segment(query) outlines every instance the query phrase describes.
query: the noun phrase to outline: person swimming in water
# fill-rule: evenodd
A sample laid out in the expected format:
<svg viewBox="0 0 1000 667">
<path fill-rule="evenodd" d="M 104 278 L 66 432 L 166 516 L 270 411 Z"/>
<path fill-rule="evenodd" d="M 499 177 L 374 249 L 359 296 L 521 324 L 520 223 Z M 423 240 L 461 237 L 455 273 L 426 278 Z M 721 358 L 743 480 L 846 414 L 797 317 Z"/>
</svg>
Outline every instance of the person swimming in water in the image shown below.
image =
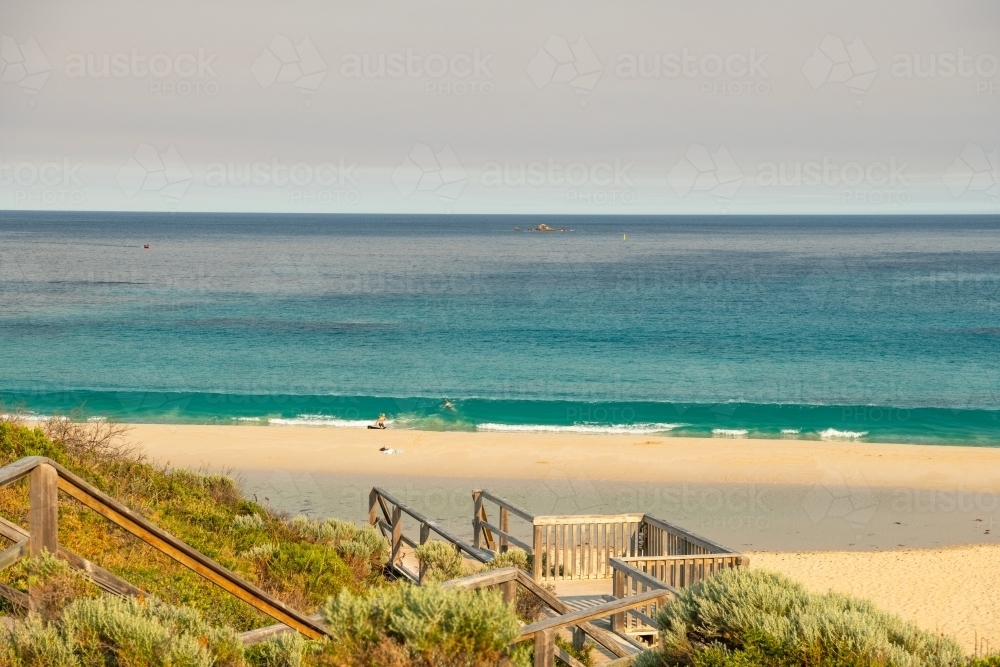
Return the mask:
<svg viewBox="0 0 1000 667">
<path fill-rule="evenodd" d="M 451 401 L 446 398 L 445 398 L 443 403 L 441 407 L 443 409 L 448 409 L 455 410 L 455 406 L 454 405 Z"/>
</svg>

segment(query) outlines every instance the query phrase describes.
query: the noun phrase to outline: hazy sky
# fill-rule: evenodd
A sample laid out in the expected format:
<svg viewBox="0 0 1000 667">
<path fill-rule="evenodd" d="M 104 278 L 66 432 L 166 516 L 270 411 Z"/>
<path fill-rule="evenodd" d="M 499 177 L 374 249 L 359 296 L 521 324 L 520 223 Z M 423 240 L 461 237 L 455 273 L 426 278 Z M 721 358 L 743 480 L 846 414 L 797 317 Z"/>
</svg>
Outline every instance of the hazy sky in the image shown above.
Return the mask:
<svg viewBox="0 0 1000 667">
<path fill-rule="evenodd" d="M 1000 2 L 607 2 L 247 2 L 73 2 L 0 0 L 3 72 L 0 87 L 0 209 L 481 213 L 999 213 L 997 153 L 1000 125 Z"/>
</svg>

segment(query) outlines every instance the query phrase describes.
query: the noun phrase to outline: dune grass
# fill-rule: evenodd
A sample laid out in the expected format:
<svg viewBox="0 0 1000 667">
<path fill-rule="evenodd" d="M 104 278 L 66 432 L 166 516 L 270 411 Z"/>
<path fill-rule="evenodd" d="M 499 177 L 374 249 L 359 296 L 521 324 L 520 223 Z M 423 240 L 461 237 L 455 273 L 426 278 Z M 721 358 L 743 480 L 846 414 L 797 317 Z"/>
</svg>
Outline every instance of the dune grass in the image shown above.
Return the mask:
<svg viewBox="0 0 1000 667">
<path fill-rule="evenodd" d="M 761 570 L 739 568 L 726 571 L 683 591 L 679 598 L 666 606 L 658 619 L 662 646 L 659 650 L 647 653 L 635 661 L 635 667 L 661 667 L 690 664 L 696 667 L 747 667 L 751 665 L 778 667 L 958 667 L 969 663 L 959 645 L 950 638 L 925 631 L 877 608 L 872 602 L 834 593 L 814 594 L 782 575 Z"/>
<path fill-rule="evenodd" d="M 394 586 L 371 590 L 359 596 L 344 590 L 323 607 L 322 614 L 333 637 L 310 660 L 310 664 L 343 667 L 481 667 L 530 665 L 525 650 L 506 655 L 508 644 L 519 634 L 519 625 L 513 610 L 502 601 L 499 591 L 470 591 L 442 588 L 433 584 L 417 587 L 404 582 Z"/>
<path fill-rule="evenodd" d="M 53 420 L 42 426 L 24 424 L 13 416 L 0 420 L 0 466 L 33 454 L 51 458 L 185 542 L 295 608 L 309 613 L 317 609 L 327 598 L 344 590 L 360 592 L 383 581 L 381 571 L 387 556 L 387 545 L 373 530 L 338 521 L 320 522 L 299 518 L 292 521 L 242 497 L 235 481 L 223 475 L 205 475 L 152 465 L 127 444 L 124 430 L 112 424 Z M 229 626 L 241 632 L 273 621 L 72 500 L 61 495 L 59 513 L 59 544 L 102 566 L 165 603 L 189 606 L 199 611 L 209 624 Z M 0 490 L 0 515 L 23 526 L 27 526 L 28 488 L 26 480 Z M 0 572 L 0 582 L 18 586 L 15 571 Z"/>
</svg>

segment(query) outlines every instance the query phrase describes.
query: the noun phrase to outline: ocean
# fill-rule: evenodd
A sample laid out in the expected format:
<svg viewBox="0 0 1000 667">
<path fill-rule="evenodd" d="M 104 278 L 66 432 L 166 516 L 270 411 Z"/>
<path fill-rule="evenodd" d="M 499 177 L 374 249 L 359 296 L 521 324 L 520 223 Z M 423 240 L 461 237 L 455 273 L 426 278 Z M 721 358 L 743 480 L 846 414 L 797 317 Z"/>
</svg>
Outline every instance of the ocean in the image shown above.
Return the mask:
<svg viewBox="0 0 1000 667">
<path fill-rule="evenodd" d="M 68 413 L 126 421 L 363 428 L 384 412 L 391 428 L 599 433 L 1000 445 L 1000 217 L 735 217 L 326 216 L 162 213 L 0 212 L 0 397 L 7 412 L 17 409 L 37 418 Z M 525 231 L 541 223 L 568 231 Z"/>
</svg>

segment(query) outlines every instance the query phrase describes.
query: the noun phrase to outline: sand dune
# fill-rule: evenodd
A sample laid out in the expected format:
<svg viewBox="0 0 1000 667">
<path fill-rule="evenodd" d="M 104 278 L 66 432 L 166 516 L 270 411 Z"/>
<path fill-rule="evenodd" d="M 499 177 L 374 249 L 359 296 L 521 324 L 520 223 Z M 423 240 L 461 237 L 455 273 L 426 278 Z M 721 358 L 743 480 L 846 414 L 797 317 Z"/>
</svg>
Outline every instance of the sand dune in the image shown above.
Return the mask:
<svg viewBox="0 0 1000 667">
<path fill-rule="evenodd" d="M 972 545 L 939 549 L 907 549 L 877 552 L 800 552 L 796 553 L 762 552 L 750 553 L 751 566 L 782 572 L 816 592 L 836 591 L 873 600 L 879 607 L 913 622 L 927 630 L 952 636 L 970 653 L 974 652 L 978 641 L 980 653 L 986 650 L 1000 650 L 1000 579 L 995 566 L 1000 559 L 1000 545 Z"/>
</svg>

